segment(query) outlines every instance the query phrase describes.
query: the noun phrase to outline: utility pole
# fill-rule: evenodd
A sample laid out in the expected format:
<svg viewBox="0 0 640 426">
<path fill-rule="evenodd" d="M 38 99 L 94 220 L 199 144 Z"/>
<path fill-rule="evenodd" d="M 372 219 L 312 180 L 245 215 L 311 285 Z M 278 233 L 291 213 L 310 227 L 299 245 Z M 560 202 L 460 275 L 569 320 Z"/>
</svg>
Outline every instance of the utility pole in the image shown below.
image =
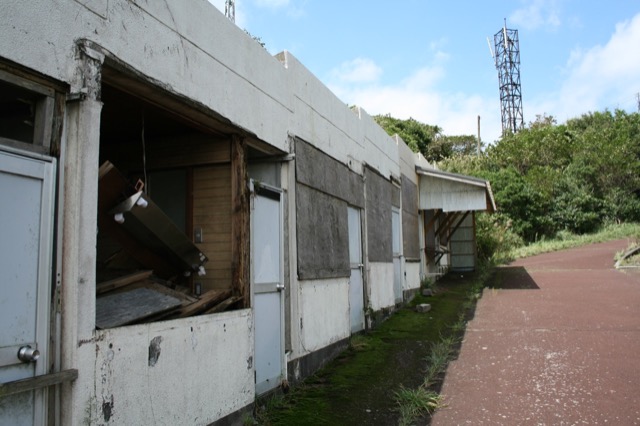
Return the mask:
<svg viewBox="0 0 640 426">
<path fill-rule="evenodd" d="M 477 120 L 477 129 L 478 133 L 477 140 L 477 155 L 480 156 L 481 154 L 481 130 L 480 123 L 481 117 L 482 116 L 478 115 Z"/>
<path fill-rule="evenodd" d="M 636 93 L 637 107 L 639 113 L 640 111 L 640 93 Z"/>
</svg>

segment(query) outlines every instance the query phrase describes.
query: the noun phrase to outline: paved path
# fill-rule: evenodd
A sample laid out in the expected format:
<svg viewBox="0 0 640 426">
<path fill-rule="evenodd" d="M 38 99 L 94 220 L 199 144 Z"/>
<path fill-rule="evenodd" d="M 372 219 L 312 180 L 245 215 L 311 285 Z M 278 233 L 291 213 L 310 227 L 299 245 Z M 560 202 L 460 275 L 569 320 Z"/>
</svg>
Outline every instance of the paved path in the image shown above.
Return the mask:
<svg viewBox="0 0 640 426">
<path fill-rule="evenodd" d="M 468 326 L 458 359 L 449 365 L 442 390 L 447 406 L 436 413 L 431 425 L 640 425 L 640 274 L 616 271 L 613 267 L 615 253 L 626 248 L 629 243 L 625 240 L 601 244 L 523 259 L 499 270 L 495 280 L 500 289 L 486 288 L 477 306 L 475 316 Z"/>
</svg>

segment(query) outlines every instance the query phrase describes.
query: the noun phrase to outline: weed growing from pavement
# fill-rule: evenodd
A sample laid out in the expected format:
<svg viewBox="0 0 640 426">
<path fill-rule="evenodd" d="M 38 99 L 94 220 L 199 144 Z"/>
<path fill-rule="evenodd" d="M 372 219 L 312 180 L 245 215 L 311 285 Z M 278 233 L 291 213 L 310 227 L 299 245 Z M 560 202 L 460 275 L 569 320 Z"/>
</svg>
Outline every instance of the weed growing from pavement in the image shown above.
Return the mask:
<svg viewBox="0 0 640 426">
<path fill-rule="evenodd" d="M 448 364 L 455 356 L 463 337 L 468 318 L 472 313 L 483 290 L 490 277 L 493 265 L 486 263 L 479 266 L 475 278 L 468 289 L 463 300 L 459 306 L 457 320 L 448 326 L 448 333 L 445 327 L 441 332 L 439 341 L 432 343 L 429 353 L 425 359 L 427 366 L 423 382 L 418 388 L 413 390 L 402 388 L 396 392 L 396 401 L 399 406 L 400 425 L 407 425 L 414 424 L 417 419 L 431 414 L 443 405 L 443 397 L 437 392 L 447 368 Z"/>
</svg>

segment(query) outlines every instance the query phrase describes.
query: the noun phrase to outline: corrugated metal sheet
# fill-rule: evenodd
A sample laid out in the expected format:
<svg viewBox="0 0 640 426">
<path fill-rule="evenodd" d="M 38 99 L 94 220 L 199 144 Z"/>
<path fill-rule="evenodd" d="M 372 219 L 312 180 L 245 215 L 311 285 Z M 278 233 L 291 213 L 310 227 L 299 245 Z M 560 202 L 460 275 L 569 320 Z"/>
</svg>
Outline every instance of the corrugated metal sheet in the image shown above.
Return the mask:
<svg viewBox="0 0 640 426">
<path fill-rule="evenodd" d="M 420 175 L 419 190 L 420 195 L 419 202 L 419 209 L 424 210 L 440 209 L 445 212 L 460 211 L 495 211 L 495 204 L 489 182 L 484 180 L 468 176 L 444 172 L 434 169 L 426 169 L 416 166 L 416 172 Z"/>
</svg>

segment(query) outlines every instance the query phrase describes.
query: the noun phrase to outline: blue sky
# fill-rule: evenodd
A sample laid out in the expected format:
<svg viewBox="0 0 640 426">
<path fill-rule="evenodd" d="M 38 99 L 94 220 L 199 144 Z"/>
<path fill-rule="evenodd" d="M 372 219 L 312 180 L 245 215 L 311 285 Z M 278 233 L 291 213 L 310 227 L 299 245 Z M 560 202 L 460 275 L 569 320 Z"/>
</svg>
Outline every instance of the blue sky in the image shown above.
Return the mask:
<svg viewBox="0 0 640 426">
<path fill-rule="evenodd" d="M 497 73 L 486 41 L 502 28 L 506 17 L 508 28 L 518 30 L 520 43 L 522 96 L 525 122 L 533 121 L 540 114 L 552 115 L 561 123 L 570 118 L 592 111 L 622 109 L 632 112 L 638 110 L 637 95 L 640 91 L 640 2 L 635 0 L 476 0 L 458 1 L 406 0 L 236 0 L 236 25 L 261 38 L 272 55 L 284 50 L 290 52 L 347 104 L 361 106 L 371 115 L 388 113 L 395 117 L 405 119 L 411 117 L 426 123 L 441 126 L 447 135 L 477 134 L 477 115 L 481 116 L 481 137 L 484 142 L 496 141 L 500 134 L 500 109 Z M 225 0 L 208 0 L 223 12 Z"/>
</svg>

